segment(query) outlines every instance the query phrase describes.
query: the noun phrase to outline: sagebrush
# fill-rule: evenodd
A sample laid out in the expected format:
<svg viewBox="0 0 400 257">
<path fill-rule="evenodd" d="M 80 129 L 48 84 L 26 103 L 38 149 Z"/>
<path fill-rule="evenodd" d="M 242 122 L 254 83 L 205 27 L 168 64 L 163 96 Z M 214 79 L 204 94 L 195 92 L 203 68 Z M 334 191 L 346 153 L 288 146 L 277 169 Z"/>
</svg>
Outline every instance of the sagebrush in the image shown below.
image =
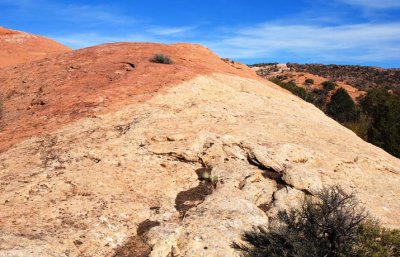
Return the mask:
<svg viewBox="0 0 400 257">
<path fill-rule="evenodd" d="M 150 59 L 152 62 L 164 64 L 173 64 L 173 63 L 172 59 L 168 56 L 164 54 L 158 53 L 160 54 L 157 54 L 153 55 L 151 59 Z"/>
<path fill-rule="evenodd" d="M 301 208 L 287 211 L 280 211 L 278 215 L 279 225 L 270 228 L 256 227 L 243 233 L 242 238 L 245 243 L 234 242 L 232 246 L 246 257 L 259 257 L 263 256 L 276 257 L 342 257 L 346 256 L 361 257 L 375 256 L 390 257 L 398 256 L 400 240 L 399 231 L 388 232 L 380 227 L 375 223 L 369 222 L 369 215 L 359 205 L 353 193 L 347 193 L 338 186 L 322 189 L 315 198 L 309 197 L 305 198 Z M 380 236 L 386 233 L 391 240 L 382 243 Z M 373 235 L 369 236 L 371 229 L 367 224 L 376 224 L 372 227 L 376 230 Z M 381 254 L 377 256 L 377 248 Z"/>
</svg>

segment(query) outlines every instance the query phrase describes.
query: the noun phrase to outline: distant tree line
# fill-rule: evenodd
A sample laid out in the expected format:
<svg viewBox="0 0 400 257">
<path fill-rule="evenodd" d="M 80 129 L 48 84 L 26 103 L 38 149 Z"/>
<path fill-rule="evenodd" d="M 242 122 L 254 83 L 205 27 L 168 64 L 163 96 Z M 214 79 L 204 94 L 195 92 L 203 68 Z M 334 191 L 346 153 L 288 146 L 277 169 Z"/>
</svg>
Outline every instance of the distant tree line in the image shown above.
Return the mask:
<svg viewBox="0 0 400 257">
<path fill-rule="evenodd" d="M 400 69 L 386 69 L 377 67 L 353 65 L 339 65 L 331 64 L 333 65 L 313 64 L 305 64 L 287 63 L 288 67 L 298 72 L 306 72 L 324 77 L 336 81 L 344 81 L 353 86 L 361 90 L 370 90 L 374 88 L 384 88 L 400 91 Z"/>
</svg>

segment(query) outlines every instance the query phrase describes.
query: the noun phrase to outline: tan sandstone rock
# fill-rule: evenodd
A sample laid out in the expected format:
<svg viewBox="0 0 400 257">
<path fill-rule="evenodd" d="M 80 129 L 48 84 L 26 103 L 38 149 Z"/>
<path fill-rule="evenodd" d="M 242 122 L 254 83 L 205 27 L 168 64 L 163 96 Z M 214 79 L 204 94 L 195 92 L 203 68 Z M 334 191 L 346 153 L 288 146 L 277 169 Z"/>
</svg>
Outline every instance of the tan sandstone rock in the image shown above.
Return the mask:
<svg viewBox="0 0 400 257">
<path fill-rule="evenodd" d="M 195 67 L 208 64 L 179 60 L 178 49 L 192 49 L 186 53 L 196 52 L 199 46 L 162 46 L 177 63 L 167 67 L 145 63 L 150 52 L 146 45 L 135 45 L 135 49 L 142 49 L 147 55 L 136 59 L 136 66 L 142 65 L 139 78 L 134 74 L 118 78 L 118 83 L 109 88 L 102 79 L 99 87 L 91 87 L 81 94 L 96 99 L 104 90 L 117 92 L 99 112 L 66 119 L 51 101 L 38 109 L 38 113 L 52 110 L 51 127 L 44 133 L 13 135 L 11 124 L 22 117 L 6 112 L 3 139 L 10 137 L 19 138 L 8 144 L 4 143 L 0 156 L 0 256 L 116 256 L 131 253 L 155 256 L 237 256 L 230 246 L 232 241 L 239 240 L 241 233 L 255 225 L 268 225 L 278 210 L 294 206 L 308 193 L 314 193 L 319 187 L 338 184 L 349 190 L 354 190 L 364 206 L 386 226 L 399 228 L 400 161 L 378 148 L 361 140 L 352 132 L 326 116 L 315 107 L 265 81 L 260 80 L 243 70 L 238 73 L 233 72 L 232 67 L 212 55 L 207 57 L 214 66 Z M 122 94 L 129 91 L 129 83 L 137 83 L 147 73 L 163 72 L 172 68 L 179 72 L 197 71 L 196 76 L 188 76 L 179 82 L 170 77 L 173 82 L 139 101 Z M 0 85 L 1 94 L 8 90 L 14 78 L 10 70 L 2 70 L 0 77 L 5 84 Z M 198 178 L 206 171 L 219 178 L 215 186 Z M 94 72 L 88 64 L 82 64 L 87 73 L 77 75 L 79 82 Z M 115 53 L 134 46 L 129 44 L 109 45 Z M 90 50 L 101 58 L 102 54 L 108 54 L 106 45 Z M 38 130 L 36 120 L 27 118 L 26 127 Z M 68 110 L 71 106 L 59 99 L 59 105 Z M 66 90 L 64 99 L 75 99 Z M 22 95 L 11 99 L 26 99 Z M 61 76 L 64 72 L 50 71 Z M 86 62 L 97 62 L 89 58 Z"/>
</svg>

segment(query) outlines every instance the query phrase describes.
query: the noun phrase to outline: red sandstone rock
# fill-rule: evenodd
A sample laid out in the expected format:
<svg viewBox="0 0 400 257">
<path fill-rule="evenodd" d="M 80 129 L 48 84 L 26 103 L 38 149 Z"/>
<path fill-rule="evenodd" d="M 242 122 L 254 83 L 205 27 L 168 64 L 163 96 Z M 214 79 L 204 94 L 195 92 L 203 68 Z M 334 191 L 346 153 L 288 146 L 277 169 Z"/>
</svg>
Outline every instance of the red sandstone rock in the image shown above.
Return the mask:
<svg viewBox="0 0 400 257">
<path fill-rule="evenodd" d="M 11 30 L 0 26 L 0 68 L 5 66 L 14 65 L 31 61 L 40 59 L 44 57 L 49 55 L 62 53 L 72 51 L 69 47 L 63 45 L 48 38 L 19 31 Z"/>
</svg>

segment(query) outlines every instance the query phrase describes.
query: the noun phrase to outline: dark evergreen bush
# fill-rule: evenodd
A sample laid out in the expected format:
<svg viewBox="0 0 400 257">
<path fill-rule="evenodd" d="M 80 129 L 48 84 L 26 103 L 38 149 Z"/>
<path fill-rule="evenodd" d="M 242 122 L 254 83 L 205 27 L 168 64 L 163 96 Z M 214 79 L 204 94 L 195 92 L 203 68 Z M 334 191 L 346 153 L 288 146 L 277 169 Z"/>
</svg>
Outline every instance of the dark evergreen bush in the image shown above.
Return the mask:
<svg viewBox="0 0 400 257">
<path fill-rule="evenodd" d="M 280 80 L 276 78 L 271 78 L 270 81 L 289 91 L 295 95 L 298 96 L 303 99 L 306 99 L 307 93 L 307 92 L 304 88 L 297 86 L 295 82 L 293 81 L 291 81 L 287 83 Z"/>
<path fill-rule="evenodd" d="M 326 81 L 321 84 L 324 90 L 324 91 L 328 92 L 334 90 L 336 86 L 337 86 L 335 82 L 331 81 Z"/>
<path fill-rule="evenodd" d="M 308 77 L 305 81 L 306 84 L 314 84 L 314 80 L 309 78 Z"/>
<path fill-rule="evenodd" d="M 327 105 L 327 114 L 329 115 L 336 120 L 340 122 L 349 122 L 357 120 L 358 114 L 355 103 L 345 89 L 341 88 L 339 88 L 332 96 L 331 100 Z"/>
<path fill-rule="evenodd" d="M 370 91 L 369 91 L 365 98 L 361 101 L 362 110 L 372 119 L 372 123 L 368 131 L 368 141 L 384 149 L 395 156 L 400 158 L 400 96 L 389 93 L 386 89 L 375 89 Z"/>
</svg>

